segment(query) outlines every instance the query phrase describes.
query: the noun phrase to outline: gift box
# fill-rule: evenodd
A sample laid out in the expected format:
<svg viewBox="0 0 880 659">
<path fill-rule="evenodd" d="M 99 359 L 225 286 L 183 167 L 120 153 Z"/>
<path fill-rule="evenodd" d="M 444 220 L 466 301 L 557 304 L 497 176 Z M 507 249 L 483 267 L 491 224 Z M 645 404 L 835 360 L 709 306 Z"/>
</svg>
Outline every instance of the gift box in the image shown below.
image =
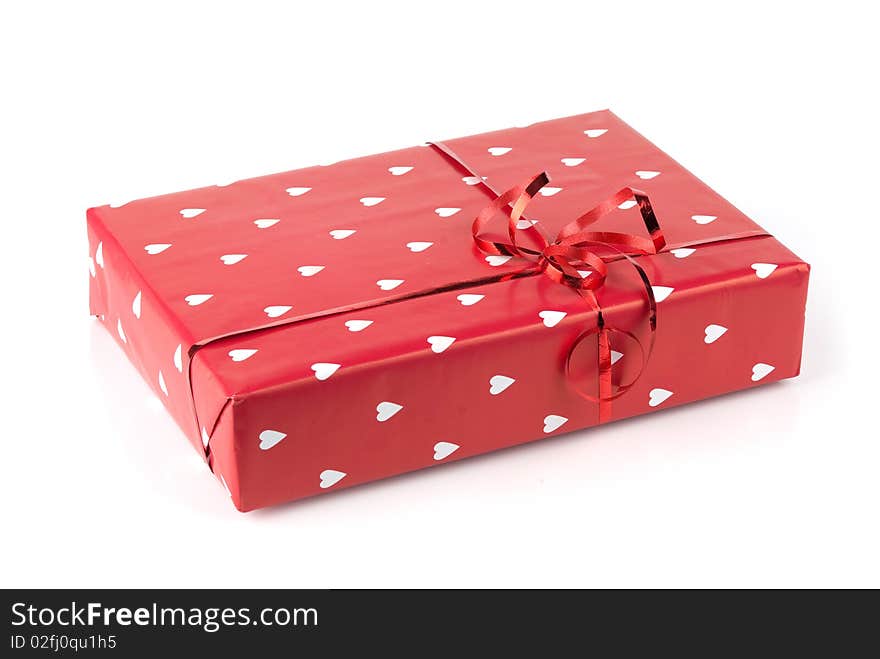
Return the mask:
<svg viewBox="0 0 880 659">
<path fill-rule="evenodd" d="M 294 171 L 88 210 L 90 311 L 108 328 L 242 511 L 345 488 L 366 482 L 794 376 L 799 372 L 809 266 L 773 237 L 609 111 L 602 111 Z"/>
</svg>

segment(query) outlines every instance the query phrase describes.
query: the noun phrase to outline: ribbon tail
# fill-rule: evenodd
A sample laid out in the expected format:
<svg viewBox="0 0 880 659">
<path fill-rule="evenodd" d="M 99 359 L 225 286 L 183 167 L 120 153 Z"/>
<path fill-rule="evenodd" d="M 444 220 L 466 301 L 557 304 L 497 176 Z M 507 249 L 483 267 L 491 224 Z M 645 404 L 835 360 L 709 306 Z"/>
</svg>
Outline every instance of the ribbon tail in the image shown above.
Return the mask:
<svg viewBox="0 0 880 659">
<path fill-rule="evenodd" d="M 612 400 L 613 394 L 612 381 L 610 331 L 603 327 L 598 332 L 598 393 L 599 423 L 606 423 L 611 419 L 612 411 Z"/>
</svg>

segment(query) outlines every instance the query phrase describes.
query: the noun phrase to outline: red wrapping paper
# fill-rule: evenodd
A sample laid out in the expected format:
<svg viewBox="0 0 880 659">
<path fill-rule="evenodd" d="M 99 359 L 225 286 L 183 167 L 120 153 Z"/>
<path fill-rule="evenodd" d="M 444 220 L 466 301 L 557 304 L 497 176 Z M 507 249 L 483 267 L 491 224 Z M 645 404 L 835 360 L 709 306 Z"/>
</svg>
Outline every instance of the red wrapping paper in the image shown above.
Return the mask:
<svg viewBox="0 0 880 659">
<path fill-rule="evenodd" d="M 563 226 L 628 185 L 648 195 L 668 244 L 659 254 L 634 256 L 647 275 L 656 301 L 656 331 L 650 336 L 646 290 L 627 259 L 609 260 L 607 281 L 595 294 L 611 333 L 613 386 L 632 385 L 609 405 L 611 421 L 793 376 L 799 371 L 809 265 L 610 112 L 603 111 L 444 142 L 471 171 L 463 171 L 430 145 L 88 210 L 91 311 L 112 333 L 228 491 L 236 508 L 244 511 L 346 487 L 598 424 L 600 407 L 577 393 L 597 388 L 596 337 L 585 339 L 572 356 L 573 378 L 565 377 L 565 360 L 579 336 L 597 326 L 597 311 L 571 288 L 541 274 L 504 278 L 523 271 L 523 259 L 484 255 L 474 244 L 470 224 L 493 197 L 480 180 L 502 191 L 546 170 L 552 180 L 530 203 L 525 215 L 553 238 Z M 638 209 L 625 202 L 590 228 L 645 235 Z M 508 231 L 500 217 L 498 236 Z"/>
</svg>

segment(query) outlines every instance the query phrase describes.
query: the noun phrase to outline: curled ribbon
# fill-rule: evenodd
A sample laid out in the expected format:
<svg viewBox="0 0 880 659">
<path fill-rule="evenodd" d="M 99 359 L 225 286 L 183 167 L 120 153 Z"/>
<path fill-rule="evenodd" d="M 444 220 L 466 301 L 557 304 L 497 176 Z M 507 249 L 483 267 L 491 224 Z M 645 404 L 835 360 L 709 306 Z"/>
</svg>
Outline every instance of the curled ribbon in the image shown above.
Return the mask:
<svg viewBox="0 0 880 659">
<path fill-rule="evenodd" d="M 514 187 L 499 195 L 479 213 L 472 225 L 473 238 L 477 247 L 486 254 L 518 257 L 534 262 L 526 269 L 538 269 L 554 281 L 574 289 L 597 313 L 597 326 L 584 331 L 576 339 L 569 350 L 565 362 L 566 375 L 574 390 L 585 399 L 598 403 L 600 423 L 611 419 L 611 402 L 625 393 L 638 380 L 652 351 L 656 329 L 656 303 L 650 282 L 644 270 L 632 256 L 655 254 L 665 247 L 666 241 L 647 195 L 642 191 L 629 187 L 623 188 L 591 210 L 564 226 L 552 242 L 535 222 L 526 220 L 521 224 L 524 211 L 531 200 L 549 181 L 548 175 L 542 172 L 523 184 Z M 636 270 L 644 286 L 648 302 L 647 318 L 651 337 L 647 350 L 632 332 L 608 326 L 595 292 L 604 285 L 608 272 L 607 261 L 622 258 L 627 260 Z M 631 337 L 642 350 L 642 364 L 634 378 L 614 392 L 612 378 L 611 335 L 615 331 Z M 650 238 L 626 233 L 588 230 L 589 225 L 634 198 Z M 573 373 L 572 358 L 580 343 L 597 333 L 598 356 L 598 391 L 595 396 L 582 388 Z M 494 241 L 484 234 L 487 223 L 509 206 L 513 207 L 507 216 L 509 242 Z M 524 234 L 528 234 L 536 247 L 524 246 L 517 238 Z"/>
</svg>

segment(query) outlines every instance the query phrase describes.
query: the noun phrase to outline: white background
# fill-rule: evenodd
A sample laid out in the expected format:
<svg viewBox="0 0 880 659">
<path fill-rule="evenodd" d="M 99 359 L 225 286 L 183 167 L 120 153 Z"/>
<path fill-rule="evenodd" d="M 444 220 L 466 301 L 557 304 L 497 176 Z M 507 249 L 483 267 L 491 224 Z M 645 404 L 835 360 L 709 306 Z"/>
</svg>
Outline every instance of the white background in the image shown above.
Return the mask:
<svg viewBox="0 0 880 659">
<path fill-rule="evenodd" d="M 0 12 L 0 139 L 2 304 L 0 458 L 0 586 L 230 586 L 247 587 L 445 586 L 880 586 L 878 363 L 878 182 L 877 21 L 860 10 L 871 3 L 752 3 L 474 2 L 433 3 L 254 3 L 168 3 L 4 3 Z M 802 375 L 797 379 L 275 509 L 240 515 L 104 329 L 87 316 L 86 207 L 147 196 L 600 109 L 608 106 L 813 264 Z"/>
</svg>

